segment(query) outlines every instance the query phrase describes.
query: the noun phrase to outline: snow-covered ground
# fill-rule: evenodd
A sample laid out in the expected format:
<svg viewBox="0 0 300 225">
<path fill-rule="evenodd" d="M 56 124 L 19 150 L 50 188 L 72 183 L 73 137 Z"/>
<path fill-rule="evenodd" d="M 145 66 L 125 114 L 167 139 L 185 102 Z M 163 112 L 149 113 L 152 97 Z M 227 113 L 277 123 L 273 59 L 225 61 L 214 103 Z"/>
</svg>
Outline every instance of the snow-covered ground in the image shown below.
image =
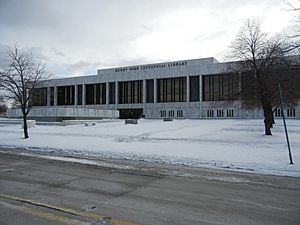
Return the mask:
<svg viewBox="0 0 300 225">
<path fill-rule="evenodd" d="M 121 159 L 139 160 L 151 162 L 158 162 L 203 167 L 210 167 L 259 173 L 300 177 L 300 120 L 287 120 L 294 165 L 289 164 L 287 148 L 282 122 L 277 120 L 271 137 L 263 135 L 264 129 L 262 120 L 175 120 L 171 122 L 164 122 L 160 120 L 145 120 L 141 119 L 138 125 L 125 125 L 123 120 L 113 121 L 104 121 L 93 126 L 76 125 L 70 126 L 49 126 L 41 125 L 30 129 L 30 139 L 24 139 L 20 125 L 0 124 L 0 147 L 25 147 L 33 151 L 37 149 L 50 152 L 59 152 L 68 154 Z"/>
</svg>

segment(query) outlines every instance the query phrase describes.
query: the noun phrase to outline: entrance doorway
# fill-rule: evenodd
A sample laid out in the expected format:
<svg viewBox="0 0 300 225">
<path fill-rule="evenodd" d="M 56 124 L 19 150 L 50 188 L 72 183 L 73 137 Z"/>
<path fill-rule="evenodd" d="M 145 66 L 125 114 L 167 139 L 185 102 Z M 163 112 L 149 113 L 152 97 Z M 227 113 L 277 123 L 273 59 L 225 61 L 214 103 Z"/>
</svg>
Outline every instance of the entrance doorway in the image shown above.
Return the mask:
<svg viewBox="0 0 300 225">
<path fill-rule="evenodd" d="M 143 109 L 119 109 L 120 117 L 120 119 L 138 119 L 142 117 L 143 113 Z"/>
</svg>

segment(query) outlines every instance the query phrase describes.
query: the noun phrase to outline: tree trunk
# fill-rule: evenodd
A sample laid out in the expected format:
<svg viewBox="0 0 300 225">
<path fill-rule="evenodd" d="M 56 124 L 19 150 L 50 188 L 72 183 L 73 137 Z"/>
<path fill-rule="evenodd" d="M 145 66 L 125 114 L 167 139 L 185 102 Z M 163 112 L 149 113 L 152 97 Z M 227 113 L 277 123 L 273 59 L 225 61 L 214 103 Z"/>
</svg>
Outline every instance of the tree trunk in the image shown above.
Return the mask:
<svg viewBox="0 0 300 225">
<path fill-rule="evenodd" d="M 271 129 L 273 126 L 274 119 L 272 109 L 272 107 L 268 105 L 263 107 L 264 112 L 264 116 L 265 130 L 265 135 L 272 135 L 271 130 Z"/>
<path fill-rule="evenodd" d="M 25 112 L 23 112 L 23 122 L 24 136 L 25 139 L 29 138 L 28 131 L 27 120 L 27 116 Z"/>
</svg>

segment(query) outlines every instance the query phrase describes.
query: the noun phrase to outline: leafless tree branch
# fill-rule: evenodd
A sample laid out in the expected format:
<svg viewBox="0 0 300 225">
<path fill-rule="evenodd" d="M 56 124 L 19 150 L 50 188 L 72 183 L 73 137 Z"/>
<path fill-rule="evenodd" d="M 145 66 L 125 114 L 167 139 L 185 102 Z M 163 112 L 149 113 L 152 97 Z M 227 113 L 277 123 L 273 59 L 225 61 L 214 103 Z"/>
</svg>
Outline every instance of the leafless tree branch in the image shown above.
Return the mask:
<svg viewBox="0 0 300 225">
<path fill-rule="evenodd" d="M 29 113 L 32 106 L 31 102 L 34 91 L 35 91 L 43 80 L 49 78 L 45 65 L 39 62 L 37 62 L 33 59 L 32 54 L 27 52 L 15 44 L 14 48 L 9 48 L 7 55 L 9 62 L 9 64 L 2 69 L 0 73 L 0 88 L 4 90 L 9 93 L 9 98 L 16 100 L 19 105 L 23 115 L 24 129 L 24 137 L 28 138 L 27 120 L 27 116 Z"/>
</svg>

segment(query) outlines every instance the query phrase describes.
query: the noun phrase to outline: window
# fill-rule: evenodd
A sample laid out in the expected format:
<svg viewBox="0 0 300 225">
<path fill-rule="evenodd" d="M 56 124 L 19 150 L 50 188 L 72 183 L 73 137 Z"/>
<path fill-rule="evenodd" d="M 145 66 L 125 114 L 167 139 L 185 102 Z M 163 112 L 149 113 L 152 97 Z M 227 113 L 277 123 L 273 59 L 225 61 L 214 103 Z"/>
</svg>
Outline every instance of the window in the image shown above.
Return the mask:
<svg viewBox="0 0 300 225">
<path fill-rule="evenodd" d="M 287 110 L 287 117 L 295 117 L 296 113 L 295 109 L 294 108 L 290 108 L 288 109 Z"/>
<path fill-rule="evenodd" d="M 109 104 L 115 104 L 115 82 L 110 82 L 109 85 Z"/>
<path fill-rule="evenodd" d="M 278 107 L 274 112 L 274 116 L 277 117 L 281 117 L 282 116 L 281 111 L 280 107 L 279 109 Z"/>
<path fill-rule="evenodd" d="M 47 88 L 38 88 L 33 90 L 31 101 L 32 99 L 32 105 L 37 106 L 47 106 Z"/>
<path fill-rule="evenodd" d="M 160 117 L 166 117 L 166 112 L 167 111 L 164 110 L 160 111 Z"/>
<path fill-rule="evenodd" d="M 63 86 L 61 87 L 57 87 L 57 104 L 60 105 L 74 105 L 75 95 L 74 96 L 75 90 L 75 86 Z"/>
<path fill-rule="evenodd" d="M 169 110 L 169 111 L 168 114 L 169 112 L 169 117 L 174 117 L 174 110 Z"/>
<path fill-rule="evenodd" d="M 195 102 L 199 101 L 200 97 L 199 99 L 199 76 L 191 76 L 190 79 L 190 102 Z"/>
<path fill-rule="evenodd" d="M 120 82 L 118 83 L 119 89 L 119 103 L 122 104 L 127 104 L 142 103 L 143 99 L 143 81 L 129 81 L 125 82 Z"/>
<path fill-rule="evenodd" d="M 86 85 L 86 103 L 87 105 L 92 104 L 106 104 L 106 83 L 101 83 L 96 84 L 90 84 Z"/>
<path fill-rule="evenodd" d="M 239 79 L 238 74 L 220 74 L 218 75 L 208 75 L 202 76 L 203 86 L 203 101 L 222 101 L 237 100 L 237 96 L 239 83 Z"/>
<path fill-rule="evenodd" d="M 207 117 L 214 117 L 214 110 L 207 110 Z"/>
<path fill-rule="evenodd" d="M 183 117 L 183 110 L 177 110 L 177 117 Z"/>
<path fill-rule="evenodd" d="M 158 79 L 157 82 L 157 90 L 158 102 L 185 102 L 186 100 L 186 77 L 180 77 L 182 78 L 178 78 Z"/>
<path fill-rule="evenodd" d="M 83 92 L 82 94 L 83 89 L 83 85 L 78 85 L 77 90 L 78 94 L 77 92 L 77 103 L 78 105 L 82 105 L 82 96 Z"/>
<path fill-rule="evenodd" d="M 153 79 L 151 80 L 146 80 L 146 102 L 149 103 L 153 103 L 154 101 L 154 81 Z"/>
<path fill-rule="evenodd" d="M 224 114 L 223 110 L 217 110 L 217 117 L 224 117 Z"/>
<path fill-rule="evenodd" d="M 50 105 L 53 106 L 54 106 L 54 87 L 51 87 L 50 90 Z"/>
<path fill-rule="evenodd" d="M 228 110 L 227 111 L 227 117 L 234 117 L 234 110 L 232 109 Z"/>
</svg>

